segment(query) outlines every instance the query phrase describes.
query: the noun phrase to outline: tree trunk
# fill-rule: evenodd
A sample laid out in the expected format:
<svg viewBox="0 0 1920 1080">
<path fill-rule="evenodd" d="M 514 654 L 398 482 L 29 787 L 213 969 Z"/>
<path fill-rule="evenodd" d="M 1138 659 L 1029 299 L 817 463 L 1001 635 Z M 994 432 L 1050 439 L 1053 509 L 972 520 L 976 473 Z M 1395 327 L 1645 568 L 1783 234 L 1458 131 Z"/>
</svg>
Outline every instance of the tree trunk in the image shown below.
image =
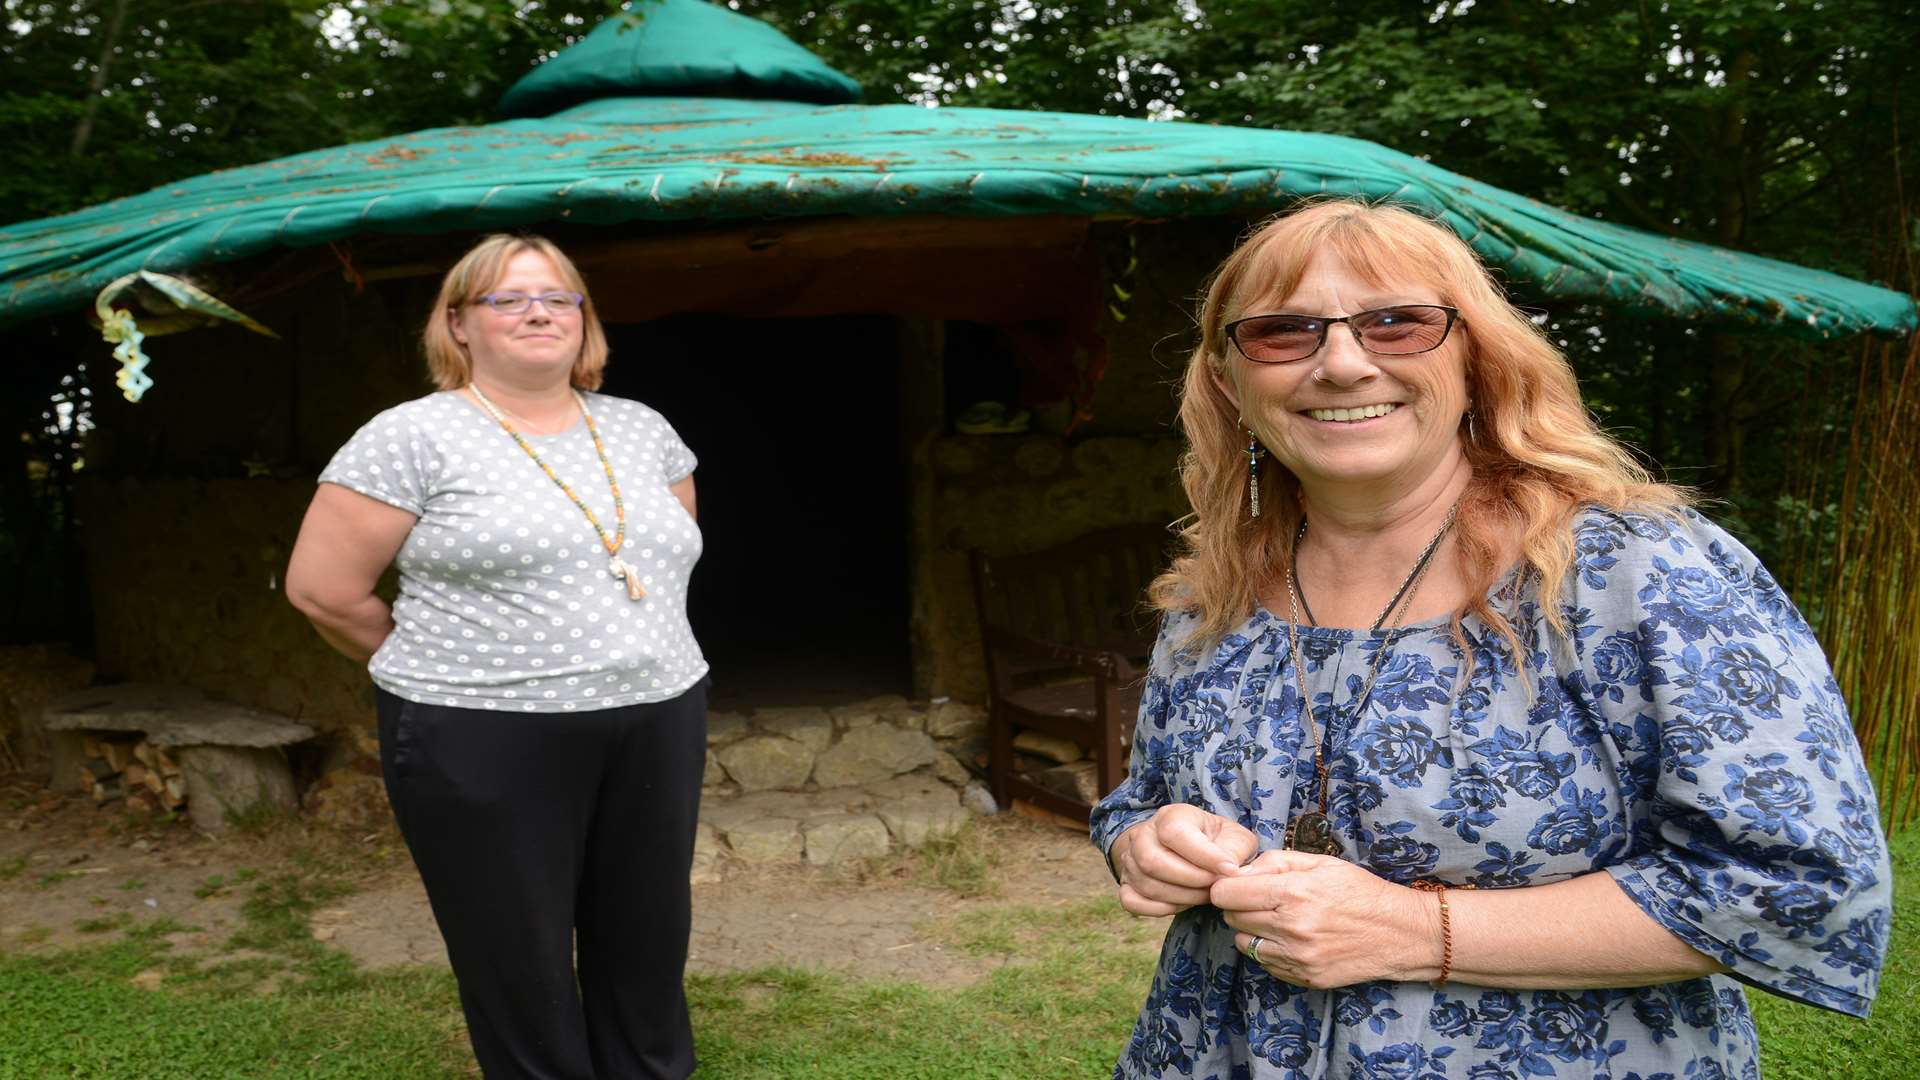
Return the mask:
<svg viewBox="0 0 1920 1080">
<path fill-rule="evenodd" d="M 118 39 L 124 22 L 129 0 L 114 0 L 114 5 L 105 27 L 99 61 L 89 87 L 88 99 L 82 116 L 75 129 L 69 152 L 70 157 L 81 157 L 88 143 L 96 120 Z"/>
<path fill-rule="evenodd" d="M 1739 398 L 1747 377 L 1747 356 L 1740 339 L 1722 331 L 1707 335 L 1707 352 L 1710 365 L 1705 423 L 1705 448 L 1711 469 L 1705 486 L 1716 497 L 1731 498 L 1739 493 L 1742 461 L 1743 425 Z M 1728 167 L 1721 178 L 1714 237 L 1720 246 L 1741 249 L 1749 213 L 1748 192 L 1756 188 L 1749 175 L 1753 169 L 1746 129 L 1745 95 L 1749 90 L 1757 57 L 1749 50 L 1741 50 L 1727 70 L 1726 88 L 1731 100 L 1722 115 L 1716 155 Z"/>
</svg>

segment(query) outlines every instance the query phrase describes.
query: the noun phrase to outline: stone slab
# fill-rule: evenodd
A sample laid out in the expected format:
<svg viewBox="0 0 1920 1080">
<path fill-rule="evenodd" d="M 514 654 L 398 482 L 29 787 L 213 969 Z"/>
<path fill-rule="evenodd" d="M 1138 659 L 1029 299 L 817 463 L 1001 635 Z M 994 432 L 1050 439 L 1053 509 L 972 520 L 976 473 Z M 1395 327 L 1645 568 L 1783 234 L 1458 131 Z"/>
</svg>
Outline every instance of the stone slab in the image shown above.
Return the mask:
<svg viewBox="0 0 1920 1080">
<path fill-rule="evenodd" d="M 765 708 L 756 710 L 753 716 L 753 724 L 763 731 L 792 739 L 806 746 L 816 754 L 826 749 L 833 742 L 834 726 L 832 716 L 823 708 L 794 707 L 790 708 Z"/>
<path fill-rule="evenodd" d="M 908 849 L 919 848 L 932 840 L 949 836 L 958 831 L 971 816 L 956 794 L 950 792 L 947 798 L 895 802 L 883 804 L 876 812 L 897 844 Z"/>
<path fill-rule="evenodd" d="M 944 752 L 937 755 L 932 767 L 932 772 L 935 777 L 957 788 L 963 787 L 973 779 L 974 775 L 961 760 L 950 753 Z"/>
<path fill-rule="evenodd" d="M 720 748 L 716 756 L 730 778 L 745 791 L 797 788 L 804 784 L 814 768 L 814 752 L 798 741 L 775 735 L 754 735 Z"/>
<path fill-rule="evenodd" d="M 839 814 L 807 822 L 803 827 L 806 861 L 815 865 L 828 865 L 855 859 L 878 857 L 887 853 L 891 844 L 891 835 L 881 818 L 873 815 Z"/>
<path fill-rule="evenodd" d="M 986 735 L 988 718 L 986 710 L 980 706 L 958 702 L 948 701 L 934 704 L 927 713 L 925 727 L 926 733 L 936 738 L 961 738 Z"/>
<path fill-rule="evenodd" d="M 746 718 L 737 714 L 724 712 L 709 712 L 707 719 L 708 742 L 710 746 L 721 746 L 745 736 L 749 733 L 750 728 Z"/>
<path fill-rule="evenodd" d="M 921 775 L 909 775 L 870 785 L 866 789 L 876 800 L 876 814 L 887 827 L 894 841 L 904 848 L 918 848 L 931 839 L 950 835 L 961 827 L 970 816 L 955 789 L 933 777 Z"/>
<path fill-rule="evenodd" d="M 720 830 L 733 856 L 746 863 L 758 864 L 795 861 L 801 858 L 805 849 L 805 842 L 798 821 L 782 818 L 755 818 L 741 821 Z"/>
<path fill-rule="evenodd" d="M 867 784 L 896 776 L 933 763 L 939 751 L 936 745 L 924 732 L 878 724 L 847 731 L 835 745 L 819 755 L 814 764 L 813 779 L 823 788 Z"/>
<path fill-rule="evenodd" d="M 185 784 L 189 814 L 195 825 L 212 834 L 228 829 L 232 818 L 260 815 L 292 815 L 298 811 L 298 801 L 285 753 L 277 748 L 238 747 L 211 745 L 191 745 L 180 748 L 177 757 Z"/>
<path fill-rule="evenodd" d="M 798 821 L 817 816 L 844 812 L 847 808 L 843 800 L 826 793 L 786 791 L 767 791 L 742 794 L 733 798 L 717 799 L 702 804 L 701 819 L 712 822 L 723 831 L 740 822 L 760 819 L 777 818 Z"/>
<path fill-rule="evenodd" d="M 889 802 L 933 798 L 944 798 L 957 803 L 957 791 L 933 776 L 915 773 L 866 784 L 862 789 L 877 805 Z"/>
<path fill-rule="evenodd" d="M 294 744 L 314 737 L 313 728 L 265 711 L 210 699 L 194 688 L 150 683 L 130 683 L 69 692 L 49 701 L 43 725 L 50 731 L 96 730 L 146 733 L 148 741 L 159 747 L 218 746 L 268 748 Z"/>
<path fill-rule="evenodd" d="M 877 723 L 890 723 L 897 726 L 918 728 L 922 726 L 918 709 L 904 697 L 896 694 L 887 694 L 833 707 L 831 711 L 837 723 L 844 729 L 870 726 Z"/>
</svg>

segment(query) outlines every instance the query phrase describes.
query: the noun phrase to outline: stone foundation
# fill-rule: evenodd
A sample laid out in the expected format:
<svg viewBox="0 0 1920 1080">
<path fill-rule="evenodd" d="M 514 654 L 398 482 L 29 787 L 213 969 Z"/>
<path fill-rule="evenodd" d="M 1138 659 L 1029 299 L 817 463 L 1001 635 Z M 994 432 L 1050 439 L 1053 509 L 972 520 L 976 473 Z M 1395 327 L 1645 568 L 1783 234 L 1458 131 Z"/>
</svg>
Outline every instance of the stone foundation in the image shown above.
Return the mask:
<svg viewBox="0 0 1920 1080">
<path fill-rule="evenodd" d="M 764 708 L 748 716 L 716 712 L 709 716 L 709 750 L 696 859 L 696 877 L 716 875 L 727 860 L 750 864 L 799 861 L 823 866 L 913 848 L 956 831 L 970 815 L 961 798 L 966 788 L 978 784 L 961 759 L 976 753 L 985 731 L 984 714 L 976 708 L 947 702 L 920 706 L 894 695 L 833 708 Z"/>
</svg>

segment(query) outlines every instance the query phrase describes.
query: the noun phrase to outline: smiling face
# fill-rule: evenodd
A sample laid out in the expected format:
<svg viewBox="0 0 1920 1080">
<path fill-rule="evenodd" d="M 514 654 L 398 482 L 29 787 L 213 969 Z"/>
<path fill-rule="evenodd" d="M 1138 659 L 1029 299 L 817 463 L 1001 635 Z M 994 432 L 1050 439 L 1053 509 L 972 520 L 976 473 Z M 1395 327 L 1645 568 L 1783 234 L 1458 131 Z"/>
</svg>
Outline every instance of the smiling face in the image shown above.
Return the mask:
<svg viewBox="0 0 1920 1080">
<path fill-rule="evenodd" d="M 520 383 L 552 379 L 565 382 L 582 350 L 583 320 L 579 307 L 564 313 L 551 312 L 543 303 L 532 304 L 525 312 L 510 315 L 497 312 L 484 302 L 473 302 L 449 312 L 452 338 L 467 348 L 476 378 Z M 507 261 L 501 279 L 486 291 L 490 293 L 520 292 L 532 296 L 573 290 L 550 260 L 537 250 L 521 250 Z"/>
<path fill-rule="evenodd" d="M 1264 446 L 1311 491 L 1323 485 L 1380 486 L 1392 491 L 1411 490 L 1433 475 L 1458 467 L 1463 453 L 1459 431 L 1468 403 L 1465 332 L 1457 325 L 1437 349 L 1410 356 L 1381 356 L 1364 350 L 1346 324 L 1330 326 L 1324 346 L 1303 360 L 1272 364 L 1255 363 L 1228 345 L 1227 379 L 1220 385 Z M 1340 257 L 1323 251 L 1310 258 L 1289 295 L 1256 299 L 1245 314 L 1280 313 L 1338 317 L 1395 305 L 1446 303 L 1435 288 L 1406 281 L 1376 282 L 1361 276 Z"/>
</svg>

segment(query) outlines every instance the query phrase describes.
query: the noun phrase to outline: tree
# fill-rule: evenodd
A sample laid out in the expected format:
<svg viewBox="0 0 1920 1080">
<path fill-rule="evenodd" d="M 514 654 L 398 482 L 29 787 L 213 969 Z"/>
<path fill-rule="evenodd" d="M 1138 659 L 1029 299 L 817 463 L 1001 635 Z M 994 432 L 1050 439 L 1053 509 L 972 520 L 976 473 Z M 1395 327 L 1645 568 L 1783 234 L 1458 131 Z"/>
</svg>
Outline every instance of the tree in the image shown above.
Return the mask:
<svg viewBox="0 0 1920 1080">
<path fill-rule="evenodd" d="M 48 216 L 213 170 L 416 129 L 489 121 L 499 93 L 540 60 L 577 39 L 618 5 L 614 0 L 357 0 L 326 3 L 281 0 L 6 0 L 7 25 L 0 32 L 0 124 L 9 132 L 10 167 L 0 178 L 0 221 Z"/>
</svg>

